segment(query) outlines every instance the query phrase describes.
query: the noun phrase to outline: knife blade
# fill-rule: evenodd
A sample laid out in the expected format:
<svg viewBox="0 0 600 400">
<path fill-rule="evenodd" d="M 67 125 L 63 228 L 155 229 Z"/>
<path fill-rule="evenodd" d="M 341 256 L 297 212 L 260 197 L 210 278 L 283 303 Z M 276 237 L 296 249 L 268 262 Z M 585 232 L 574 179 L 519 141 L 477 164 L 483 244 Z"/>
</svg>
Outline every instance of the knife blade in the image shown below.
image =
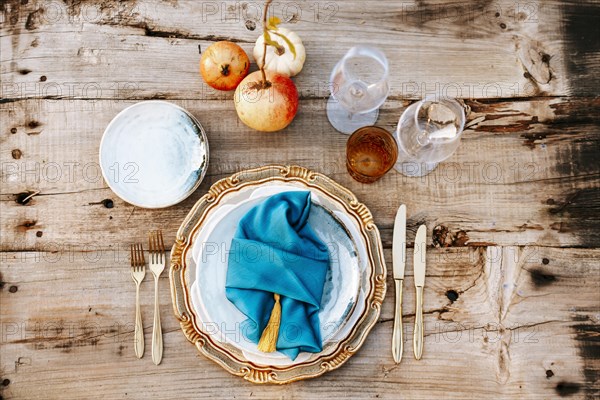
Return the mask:
<svg viewBox="0 0 600 400">
<path fill-rule="evenodd" d="M 414 257 L 413 261 L 414 269 L 414 280 L 416 291 L 416 307 L 414 331 L 413 339 L 414 355 L 417 360 L 421 359 L 423 350 L 424 331 L 423 322 L 423 289 L 425 281 L 426 265 L 426 225 L 422 225 L 418 228 L 414 245 Z"/>
<path fill-rule="evenodd" d="M 406 259 L 406 207 L 403 203 L 399 208 L 397 212 L 394 225 L 392 254 L 393 258 L 393 274 L 395 285 L 395 311 L 392 342 L 392 352 L 394 360 L 397 364 L 401 361 L 403 350 L 403 335 L 402 312 L 402 293 Z"/>
<path fill-rule="evenodd" d="M 392 250 L 393 254 L 393 273 L 394 279 L 404 279 L 406 255 L 406 207 L 403 203 L 398 210 L 395 219 L 393 235 L 393 246 Z"/>
</svg>

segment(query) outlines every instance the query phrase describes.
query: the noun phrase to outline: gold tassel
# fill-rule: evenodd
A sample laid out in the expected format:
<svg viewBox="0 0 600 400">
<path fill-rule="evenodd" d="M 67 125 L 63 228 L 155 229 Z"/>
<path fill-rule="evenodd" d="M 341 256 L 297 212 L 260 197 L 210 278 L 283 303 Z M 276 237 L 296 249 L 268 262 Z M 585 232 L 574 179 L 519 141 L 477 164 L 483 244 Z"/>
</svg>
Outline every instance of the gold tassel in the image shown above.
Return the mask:
<svg viewBox="0 0 600 400">
<path fill-rule="evenodd" d="M 280 295 L 275 293 L 274 295 L 275 303 L 271 312 L 271 315 L 267 325 L 263 331 L 260 339 L 258 345 L 258 350 L 268 353 L 276 351 L 276 344 L 278 339 L 279 327 L 280 329 L 281 314 Z"/>
</svg>

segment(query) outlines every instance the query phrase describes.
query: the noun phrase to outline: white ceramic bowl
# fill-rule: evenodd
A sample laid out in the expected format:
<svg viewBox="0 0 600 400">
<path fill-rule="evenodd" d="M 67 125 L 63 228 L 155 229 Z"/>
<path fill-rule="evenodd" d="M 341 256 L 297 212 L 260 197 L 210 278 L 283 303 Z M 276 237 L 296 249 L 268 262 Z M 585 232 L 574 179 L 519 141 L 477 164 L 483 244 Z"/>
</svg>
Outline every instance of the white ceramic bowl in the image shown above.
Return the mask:
<svg viewBox="0 0 600 400">
<path fill-rule="evenodd" d="M 200 123 L 189 113 L 177 105 L 164 101 L 142 101 L 122 110 L 109 124 L 104 132 L 100 146 L 100 165 L 104 179 L 115 194 L 128 203 L 145 208 L 161 208 L 170 206 L 181 202 L 197 189 L 205 175 L 209 159 L 209 148 L 205 132 Z"/>
</svg>

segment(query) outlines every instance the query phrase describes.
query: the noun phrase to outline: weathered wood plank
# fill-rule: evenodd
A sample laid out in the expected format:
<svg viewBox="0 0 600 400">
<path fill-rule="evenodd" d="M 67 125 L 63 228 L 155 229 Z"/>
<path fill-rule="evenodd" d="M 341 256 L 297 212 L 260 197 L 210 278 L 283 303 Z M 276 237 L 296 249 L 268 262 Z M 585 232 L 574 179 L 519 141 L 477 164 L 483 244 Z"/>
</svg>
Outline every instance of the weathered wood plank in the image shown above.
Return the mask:
<svg viewBox="0 0 600 400">
<path fill-rule="evenodd" d="M 376 45 L 384 50 L 390 61 L 391 96 L 415 99 L 433 93 L 463 98 L 497 98 L 566 95 L 571 92 L 564 53 L 561 6 L 559 1 L 519 3 L 504 1 L 457 2 L 451 1 L 422 2 L 332 1 L 298 2 L 275 2 L 272 13 L 291 22 L 290 27 L 300 34 L 306 44 L 307 58 L 304 71 L 295 79 L 303 98 L 327 97 L 330 71 L 347 49 L 358 42 Z M 48 97 L 69 98 L 120 98 L 227 99 L 232 95 L 213 91 L 198 76 L 198 46 L 205 48 L 216 40 L 230 39 L 239 42 L 249 55 L 260 30 L 259 14 L 262 2 L 198 2 L 181 0 L 176 2 L 134 1 L 123 4 L 109 1 L 75 2 L 21 2 L 17 0 L 3 3 L 3 23 L 0 32 L 1 55 L 2 97 L 12 99 Z"/>
<path fill-rule="evenodd" d="M 231 102 L 178 101 L 195 115 L 206 127 L 211 148 L 211 158 L 206 180 L 188 200 L 164 210 L 135 209 L 117 198 L 104 184 L 97 162 L 100 139 L 106 124 L 130 102 L 34 100 L 4 104 L 0 109 L 2 184 L 2 231 L 12 233 L 1 237 L 0 242 L 4 250 L 44 250 L 56 243 L 78 247 L 96 245 L 100 239 L 112 244 L 121 243 L 124 238 L 139 238 L 143 236 L 140 226 L 176 228 L 194 203 L 217 180 L 239 170 L 271 163 L 289 163 L 302 165 L 323 172 L 352 190 L 373 212 L 386 242 L 390 240 L 394 211 L 402 202 L 408 205 L 411 229 L 424 220 L 431 227 L 442 226 L 433 239 L 438 245 L 533 244 L 556 246 L 597 246 L 599 238 L 594 233 L 600 219 L 597 203 L 600 190 L 600 168 L 595 159 L 600 148 L 600 131 L 594 119 L 600 104 L 598 100 L 556 98 L 531 101 L 470 102 L 472 121 L 481 121 L 468 129 L 456 154 L 431 175 L 423 179 L 407 178 L 393 171 L 373 185 L 364 185 L 351 180 L 345 169 L 345 136 L 334 131 L 327 121 L 324 110 L 325 100 L 304 101 L 295 122 L 283 134 L 261 134 L 244 127 L 237 118 Z M 393 130 L 405 103 L 387 102 L 378 124 Z M 15 203 L 17 195 L 29 191 L 41 191 L 25 206 Z M 111 198 L 114 208 L 107 208 L 100 202 Z"/>
<path fill-rule="evenodd" d="M 380 320 L 359 353 L 340 369 L 318 379 L 297 383 L 287 387 L 255 386 L 233 377 L 208 360 L 196 354 L 196 350 L 185 338 L 172 314 L 166 273 L 161 280 L 161 307 L 165 337 L 165 356 L 159 369 L 152 364 L 148 355 L 140 361 L 133 355 L 132 332 L 134 286 L 130 279 L 126 252 L 4 253 L 1 269 L 2 335 L 0 377 L 11 381 L 1 394 L 6 398 L 82 398 L 91 390 L 102 390 L 104 397 L 145 398 L 147 392 L 161 398 L 221 396 L 224 384 L 234 397 L 278 398 L 291 396 L 301 398 L 344 396 L 351 390 L 354 398 L 397 398 L 398 391 L 409 398 L 468 398 L 494 395 L 506 398 L 551 398 L 570 388 L 579 394 L 593 397 L 600 389 L 596 378 L 600 362 L 588 353 L 597 345 L 600 275 L 599 250 L 530 248 L 432 249 L 428 254 L 428 273 L 425 296 L 426 345 L 423 361 L 415 361 L 411 353 L 411 338 L 414 302 L 410 267 L 407 272 L 404 308 L 406 345 L 403 363 L 398 367 L 393 364 L 390 348 L 393 313 L 393 293 L 385 300 Z M 142 301 L 147 340 L 151 334 L 152 287 L 147 281 L 142 288 Z"/>
<path fill-rule="evenodd" d="M 250 54 L 261 25 L 256 23 L 263 2 L 129 1 L 0 1 L 0 398 L 87 398 L 94 392 L 109 398 L 182 398 L 203 397 L 314 398 L 351 397 L 364 398 L 486 398 L 600 398 L 599 287 L 600 166 L 599 81 L 598 2 L 588 1 L 509 2 L 501 1 L 454 2 L 449 0 L 397 2 L 363 1 L 274 2 L 272 10 L 302 36 L 309 56 L 303 72 L 295 79 L 302 97 L 300 114 L 284 134 L 262 135 L 245 128 L 236 118 L 230 94 L 210 91 L 197 75 L 198 51 L 218 40 L 235 40 Z M 427 222 L 433 247 L 429 252 L 425 299 L 426 347 L 423 361 L 412 359 L 410 343 L 414 304 L 410 266 L 407 271 L 404 305 L 406 352 L 401 366 L 394 366 L 390 353 L 393 295 L 388 295 L 379 321 L 361 351 L 342 368 L 320 378 L 283 387 L 259 387 L 234 378 L 198 354 L 185 339 L 172 315 L 166 273 L 160 282 L 166 357 L 157 369 L 147 356 L 139 362 L 131 349 L 134 287 L 129 277 L 126 247 L 131 242 L 144 240 L 147 229 L 162 227 L 169 245 L 186 212 L 213 182 L 234 172 L 269 163 L 295 163 L 323 172 L 351 189 L 372 210 L 381 231 L 389 268 L 393 215 L 400 202 L 409 205 L 409 239 L 419 223 Z M 355 183 L 345 171 L 344 150 L 346 138 L 329 127 L 324 111 L 330 69 L 349 47 L 360 41 L 383 48 L 391 62 L 391 96 L 383 108 L 378 124 L 392 130 L 408 100 L 432 94 L 469 98 L 471 124 L 457 153 L 426 179 L 409 179 L 392 172 L 372 186 Z M 186 202 L 164 210 L 141 210 L 119 200 L 104 184 L 96 164 L 101 133 L 114 115 L 137 99 L 170 98 L 195 114 L 206 127 L 211 145 L 211 161 L 205 182 Z M 142 294 L 146 335 L 150 340 L 152 291 L 147 281 Z M 29 190 L 38 193 L 23 206 L 14 200 Z"/>
<path fill-rule="evenodd" d="M 600 88 L 600 77 L 595 72 L 600 64 L 600 43 L 597 39 L 600 35 L 600 24 L 598 24 L 598 16 L 600 12 L 600 4 L 596 1 L 584 0 L 586 1 L 570 1 L 563 5 L 562 9 L 563 19 L 562 29 L 564 30 L 564 57 L 566 65 L 566 71 L 569 77 L 569 84 L 572 94 L 577 95 L 597 96 Z"/>
</svg>

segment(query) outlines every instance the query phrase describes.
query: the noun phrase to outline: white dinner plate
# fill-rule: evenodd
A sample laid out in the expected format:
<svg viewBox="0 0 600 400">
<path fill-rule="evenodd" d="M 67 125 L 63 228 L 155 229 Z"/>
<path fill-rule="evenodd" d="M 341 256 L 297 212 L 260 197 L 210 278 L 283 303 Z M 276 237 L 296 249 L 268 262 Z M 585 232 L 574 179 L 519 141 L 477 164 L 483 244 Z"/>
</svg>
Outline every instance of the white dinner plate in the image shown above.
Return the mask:
<svg viewBox="0 0 600 400">
<path fill-rule="evenodd" d="M 209 158 L 208 142 L 202 126 L 189 112 L 174 104 L 163 101 L 143 101 L 135 104 L 121 111 L 110 123 L 105 130 L 100 146 L 100 165 L 104 179 L 116 195 L 127 202 L 140 207 L 149 208 L 161 208 L 177 204 L 189 196 L 200 184 L 206 172 Z"/>
<path fill-rule="evenodd" d="M 228 258 L 231 242 L 240 220 L 251 208 L 270 196 L 287 191 L 307 190 L 294 185 L 278 183 L 242 189 L 222 200 L 222 204 L 209 214 L 194 241 L 192 252 L 193 265 L 189 267 L 195 270 L 195 278 L 191 286 L 191 297 L 194 310 L 202 322 L 204 330 L 220 341 L 228 343 L 240 349 L 249 361 L 265 365 L 289 365 L 303 362 L 310 357 L 311 353 L 302 353 L 293 361 L 279 352 L 269 353 L 260 352 L 256 345 L 243 336 L 243 323 L 247 318 L 225 296 L 225 286 Z M 317 191 L 312 191 L 312 206 L 308 221 L 319 238 L 328 245 L 330 253 L 330 268 L 327 274 L 319 315 L 321 332 L 324 348 L 329 344 L 343 339 L 364 309 L 364 299 L 369 288 L 367 269 L 367 250 L 358 230 L 340 206 Z"/>
</svg>

